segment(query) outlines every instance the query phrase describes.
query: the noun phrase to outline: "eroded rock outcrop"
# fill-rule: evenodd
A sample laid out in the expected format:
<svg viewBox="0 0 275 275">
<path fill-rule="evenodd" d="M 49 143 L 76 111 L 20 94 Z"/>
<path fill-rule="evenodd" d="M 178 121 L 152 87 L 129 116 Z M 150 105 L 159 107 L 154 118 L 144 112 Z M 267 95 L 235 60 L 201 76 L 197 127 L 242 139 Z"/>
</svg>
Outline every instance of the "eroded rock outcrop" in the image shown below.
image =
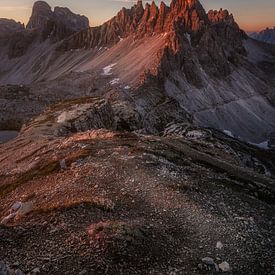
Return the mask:
<svg viewBox="0 0 275 275">
<path fill-rule="evenodd" d="M 116 122 L 113 110 L 109 102 L 103 99 L 97 98 L 80 98 L 78 99 L 65 101 L 57 104 L 47 110 L 39 116 L 28 123 L 22 128 L 22 133 L 33 135 L 33 131 L 40 135 L 53 136 L 66 136 L 72 133 L 79 132 L 84 132 L 88 130 L 105 128 L 112 130 L 116 129 Z"/>
</svg>

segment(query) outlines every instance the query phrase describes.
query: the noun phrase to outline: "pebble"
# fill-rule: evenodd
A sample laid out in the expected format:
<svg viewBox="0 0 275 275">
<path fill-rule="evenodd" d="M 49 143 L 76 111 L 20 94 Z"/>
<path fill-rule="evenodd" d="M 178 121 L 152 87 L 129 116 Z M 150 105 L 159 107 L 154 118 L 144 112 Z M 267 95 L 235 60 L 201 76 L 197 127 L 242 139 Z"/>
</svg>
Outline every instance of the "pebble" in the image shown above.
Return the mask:
<svg viewBox="0 0 275 275">
<path fill-rule="evenodd" d="M 224 272 L 229 272 L 231 270 L 230 267 L 229 263 L 225 261 L 219 264 L 219 268 Z"/>
<path fill-rule="evenodd" d="M 14 275 L 24 275 L 24 273 L 19 269 L 15 270 L 15 271 Z"/>
<path fill-rule="evenodd" d="M 22 216 L 27 214 L 32 211 L 33 207 L 33 202 L 31 201 L 23 203 L 22 204 L 20 208 L 17 212 L 18 217 L 19 216 L 22 215 Z"/>
<path fill-rule="evenodd" d="M 40 273 L 40 269 L 38 268 L 34 268 L 36 269 L 33 269 L 31 274 L 34 275 L 36 275 Z"/>
<path fill-rule="evenodd" d="M 19 267 L 20 265 L 20 263 L 18 261 L 14 263 L 13 262 L 12 267 Z"/>
<path fill-rule="evenodd" d="M 66 161 L 67 160 L 64 159 L 60 160 L 60 166 L 61 170 L 66 170 L 67 168 Z"/>
<path fill-rule="evenodd" d="M 22 203 L 20 202 L 16 202 L 12 205 L 11 210 L 15 212 L 19 210 L 22 206 Z"/>
<path fill-rule="evenodd" d="M 215 263 L 213 259 L 209 257 L 204 257 L 206 258 L 202 258 L 202 262 L 208 265 L 215 265 Z"/>
<path fill-rule="evenodd" d="M 218 249 L 222 249 L 223 247 L 223 245 L 219 240 L 216 245 L 217 250 Z"/>
<path fill-rule="evenodd" d="M 8 275 L 7 267 L 3 261 L 0 261 L 0 274 L 3 275 Z"/>
</svg>

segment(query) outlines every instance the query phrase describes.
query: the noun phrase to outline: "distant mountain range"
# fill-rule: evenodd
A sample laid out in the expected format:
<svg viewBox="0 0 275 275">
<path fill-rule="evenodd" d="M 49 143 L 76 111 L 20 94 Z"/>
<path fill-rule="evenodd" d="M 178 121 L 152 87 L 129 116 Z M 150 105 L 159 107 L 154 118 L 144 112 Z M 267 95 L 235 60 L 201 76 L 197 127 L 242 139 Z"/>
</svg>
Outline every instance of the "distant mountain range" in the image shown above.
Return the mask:
<svg viewBox="0 0 275 275">
<path fill-rule="evenodd" d="M 266 28 L 266 29 L 259 32 L 255 32 L 249 33 L 249 36 L 260 41 L 266 42 L 268 43 L 275 44 L 275 27 L 273 28 Z"/>
</svg>

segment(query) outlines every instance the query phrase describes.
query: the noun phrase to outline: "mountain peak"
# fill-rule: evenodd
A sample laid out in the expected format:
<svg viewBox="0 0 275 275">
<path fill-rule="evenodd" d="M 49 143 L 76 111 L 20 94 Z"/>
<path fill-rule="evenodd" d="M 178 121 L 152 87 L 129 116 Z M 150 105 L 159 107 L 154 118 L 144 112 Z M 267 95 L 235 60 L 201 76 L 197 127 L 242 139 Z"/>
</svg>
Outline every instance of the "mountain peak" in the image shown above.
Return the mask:
<svg viewBox="0 0 275 275">
<path fill-rule="evenodd" d="M 228 12 L 228 10 L 220 8 L 222 9 L 218 10 L 211 10 L 208 12 L 208 16 L 209 20 L 213 23 L 222 22 L 220 21 L 227 22 L 234 22 L 234 18 L 233 15 Z"/>
<path fill-rule="evenodd" d="M 36 11 L 51 11 L 51 7 L 50 6 L 47 2 L 43 1 L 36 1 L 33 6 L 33 12 Z"/>
<path fill-rule="evenodd" d="M 89 27 L 89 20 L 84 16 L 78 15 L 72 12 L 70 9 L 61 7 L 55 7 L 54 10 L 44 1 L 38 1 L 34 3 L 31 16 L 29 21 L 27 25 L 27 29 L 32 29 L 39 30 L 42 34 L 42 39 L 45 39 L 49 37 L 60 40 L 74 33 Z"/>
<path fill-rule="evenodd" d="M 34 29 L 43 27 L 47 21 L 51 19 L 53 14 L 51 7 L 46 2 L 42 1 L 38 1 L 34 3 L 32 11 L 32 14 L 28 23 L 26 27 L 29 29 Z"/>
</svg>

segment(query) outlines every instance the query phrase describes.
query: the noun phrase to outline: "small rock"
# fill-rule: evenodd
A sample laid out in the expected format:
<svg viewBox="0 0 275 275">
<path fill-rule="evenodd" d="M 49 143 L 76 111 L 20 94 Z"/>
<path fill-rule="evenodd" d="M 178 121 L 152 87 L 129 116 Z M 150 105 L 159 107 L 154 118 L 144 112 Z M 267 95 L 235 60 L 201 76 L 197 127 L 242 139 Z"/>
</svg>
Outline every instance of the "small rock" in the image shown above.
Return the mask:
<svg viewBox="0 0 275 275">
<path fill-rule="evenodd" d="M 3 275 L 8 275 L 8 272 L 7 267 L 3 261 L 0 261 L 0 274 Z"/>
<path fill-rule="evenodd" d="M 15 271 L 14 275 L 24 275 L 24 273 L 19 269 L 15 270 Z"/>
<path fill-rule="evenodd" d="M 222 249 L 223 247 L 223 245 L 219 240 L 216 245 L 217 250 L 218 249 Z"/>
<path fill-rule="evenodd" d="M 231 270 L 230 267 L 229 263 L 225 261 L 223 262 L 220 264 L 219 263 L 219 268 L 224 272 L 229 272 Z"/>
<path fill-rule="evenodd" d="M 36 275 L 40 273 L 40 269 L 38 268 L 34 268 L 36 269 L 33 269 L 31 273 L 32 275 Z"/>
<path fill-rule="evenodd" d="M 85 270 L 82 270 L 79 274 L 79 275 L 83 275 L 87 274 L 87 270 L 83 269 Z"/>
<path fill-rule="evenodd" d="M 18 262 L 14 262 L 11 266 L 16 268 L 17 267 L 21 266 L 19 265 L 21 264 L 17 261 Z"/>
<path fill-rule="evenodd" d="M 14 213 L 15 212 L 17 211 L 21 208 L 22 204 L 21 202 L 16 202 L 12 205 L 11 209 Z"/>
<path fill-rule="evenodd" d="M 208 265 L 215 265 L 215 263 L 213 259 L 209 257 L 206 257 L 202 259 L 202 262 Z"/>
<path fill-rule="evenodd" d="M 60 166 L 61 170 L 66 170 L 67 168 L 66 160 L 65 159 L 61 159 L 63 160 L 60 160 Z"/>
<path fill-rule="evenodd" d="M 5 225 L 16 216 L 16 213 L 12 213 L 10 214 L 2 219 L 2 220 L 0 224 Z"/>
<path fill-rule="evenodd" d="M 16 215 L 18 216 L 22 216 L 27 214 L 32 211 L 33 207 L 33 202 L 31 201 L 23 203 L 22 204 L 20 208 L 17 212 Z"/>
<path fill-rule="evenodd" d="M 218 272 L 219 272 L 219 266 L 215 263 L 214 262 L 215 271 Z"/>
</svg>

